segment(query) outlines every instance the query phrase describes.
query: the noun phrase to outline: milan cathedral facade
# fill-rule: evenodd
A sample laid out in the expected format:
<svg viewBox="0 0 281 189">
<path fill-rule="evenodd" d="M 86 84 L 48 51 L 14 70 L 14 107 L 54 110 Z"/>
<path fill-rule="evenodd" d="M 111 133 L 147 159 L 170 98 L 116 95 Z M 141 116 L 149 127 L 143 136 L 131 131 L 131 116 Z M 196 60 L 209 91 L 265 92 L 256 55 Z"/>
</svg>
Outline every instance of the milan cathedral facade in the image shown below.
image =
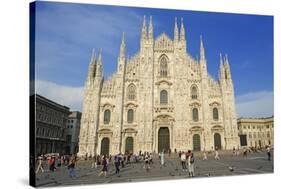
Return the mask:
<svg viewBox="0 0 281 189">
<path fill-rule="evenodd" d="M 228 57 L 220 55 L 219 72 L 219 79 L 215 80 L 208 73 L 204 47 L 202 37 L 200 37 L 200 56 L 197 60 L 188 53 L 188 44 L 185 37 L 185 30 L 182 18 L 179 29 L 177 20 L 175 20 L 173 39 L 164 33 L 156 37 L 153 33 L 153 24 L 151 16 L 147 27 L 145 16 L 144 18 L 140 40 L 140 49 L 132 58 L 126 58 L 126 43 L 123 35 L 121 43 L 116 72 L 108 79 L 104 81 L 101 51 L 97 54 L 93 53 L 90 63 L 85 86 L 79 143 L 79 156 L 100 154 L 135 153 L 140 151 L 158 152 L 172 150 L 195 150 L 230 149 L 239 147 L 239 142 L 235 104 L 234 89 Z"/>
</svg>

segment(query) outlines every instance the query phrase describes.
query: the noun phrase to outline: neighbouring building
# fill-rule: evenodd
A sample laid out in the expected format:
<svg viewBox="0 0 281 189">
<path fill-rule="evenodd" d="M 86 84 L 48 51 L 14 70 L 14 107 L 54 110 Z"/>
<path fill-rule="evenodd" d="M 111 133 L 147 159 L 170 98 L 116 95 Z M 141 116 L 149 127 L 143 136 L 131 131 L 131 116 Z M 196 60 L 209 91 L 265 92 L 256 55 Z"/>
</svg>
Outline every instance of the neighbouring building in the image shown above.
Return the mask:
<svg viewBox="0 0 281 189">
<path fill-rule="evenodd" d="M 87 78 L 85 84 L 79 146 L 79 155 L 108 154 L 143 151 L 156 152 L 172 150 L 211 150 L 217 147 L 221 149 L 231 149 L 240 145 L 238 134 L 233 82 L 228 57 L 220 55 L 220 62 L 211 62 L 218 65 L 219 73 L 218 81 L 207 72 L 207 59 L 202 37 L 200 39 L 199 59 L 192 57 L 188 49 L 192 44 L 187 41 L 182 18 L 179 30 L 177 20 L 175 21 L 173 38 L 164 33 L 154 37 L 152 16 L 147 27 L 145 16 L 141 30 L 139 51 L 133 56 L 127 59 L 124 32 L 121 42 L 116 72 L 104 81 L 102 56 L 100 51 L 98 55 L 93 53 L 89 66 Z"/>
<path fill-rule="evenodd" d="M 81 112 L 77 111 L 72 111 L 70 115 L 68 116 L 66 134 L 66 141 L 67 145 L 66 152 L 68 154 L 75 154 L 78 152 L 78 148 L 79 136 L 80 128 Z"/>
<path fill-rule="evenodd" d="M 238 121 L 238 133 L 240 138 L 240 142 L 241 146 L 250 147 L 265 147 L 268 145 L 272 147 L 274 146 L 274 118 L 272 117 L 268 117 L 266 118 L 240 118 L 236 121 Z"/>
<path fill-rule="evenodd" d="M 36 94 L 35 97 L 35 101 L 36 115 L 35 119 L 36 123 L 35 127 L 36 131 L 36 154 L 57 153 L 61 154 L 65 153 L 66 147 L 65 134 L 67 120 L 70 113 L 68 107 L 59 104 L 44 97 L 40 95 Z"/>
</svg>

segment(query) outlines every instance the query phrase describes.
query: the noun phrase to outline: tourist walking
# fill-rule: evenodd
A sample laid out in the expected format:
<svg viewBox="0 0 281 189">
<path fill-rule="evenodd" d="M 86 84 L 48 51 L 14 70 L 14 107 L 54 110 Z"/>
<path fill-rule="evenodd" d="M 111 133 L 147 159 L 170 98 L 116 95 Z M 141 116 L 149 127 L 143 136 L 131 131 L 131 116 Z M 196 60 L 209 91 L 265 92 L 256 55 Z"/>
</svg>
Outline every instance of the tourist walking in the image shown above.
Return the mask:
<svg viewBox="0 0 281 189">
<path fill-rule="evenodd" d="M 51 156 L 49 160 L 49 170 L 53 172 L 56 171 L 55 162 L 55 156 Z"/>
<path fill-rule="evenodd" d="M 106 156 L 104 155 L 102 159 L 102 169 L 98 176 L 100 176 L 104 174 L 104 177 L 106 177 L 108 169 L 108 164 Z"/>
<path fill-rule="evenodd" d="M 74 178 L 72 177 L 76 177 L 76 173 L 75 169 L 76 159 L 75 155 L 73 154 L 70 159 L 68 167 L 69 173 L 68 171 L 69 177 Z"/>
<path fill-rule="evenodd" d="M 147 152 L 145 152 L 144 157 L 144 170 L 145 168 L 147 172 L 150 168 L 149 163 L 149 153 Z"/>
<path fill-rule="evenodd" d="M 150 153 L 149 158 L 149 164 L 153 164 L 153 155 L 154 154 Z"/>
<path fill-rule="evenodd" d="M 183 151 L 181 154 L 181 159 L 182 171 L 187 171 L 186 162 L 186 155 Z"/>
<path fill-rule="evenodd" d="M 248 152 L 247 148 L 244 147 L 243 152 L 243 157 L 247 157 L 247 150 Z"/>
<path fill-rule="evenodd" d="M 237 147 L 236 154 L 236 156 L 239 156 L 240 154 L 239 147 Z"/>
<path fill-rule="evenodd" d="M 219 160 L 220 159 L 218 149 L 216 146 L 215 151 L 215 160 Z"/>
<path fill-rule="evenodd" d="M 161 167 L 164 166 L 164 162 L 165 164 L 164 159 L 164 150 L 160 153 L 160 157 Z"/>
<path fill-rule="evenodd" d="M 40 169 L 42 173 L 44 172 L 43 165 L 43 155 L 39 156 L 38 156 L 37 162 L 38 160 L 38 166 L 36 171 L 36 175 L 39 171 Z"/>
<path fill-rule="evenodd" d="M 267 146 L 267 153 L 268 159 L 270 162 L 271 158 L 271 150 L 269 146 Z"/>
<path fill-rule="evenodd" d="M 125 160 L 125 156 L 122 154 L 120 154 L 121 164 L 123 169 L 125 166 L 124 162 Z"/>
<path fill-rule="evenodd" d="M 208 160 L 206 151 L 204 149 L 203 154 L 203 160 Z"/>
<path fill-rule="evenodd" d="M 119 155 L 121 154 L 117 154 L 114 158 L 115 170 L 115 174 L 119 174 L 120 170 L 119 165 L 120 167 L 120 156 Z"/>
<path fill-rule="evenodd" d="M 95 154 L 92 159 L 93 159 L 92 163 L 91 168 L 97 168 L 97 156 Z"/>
<path fill-rule="evenodd" d="M 188 154 L 189 152 L 188 161 L 188 165 L 189 169 L 188 167 L 189 172 L 189 176 L 192 177 L 194 177 L 195 176 L 194 171 L 194 155 L 193 154 L 189 149 Z"/>
<path fill-rule="evenodd" d="M 237 155 L 236 154 L 236 150 L 234 146 L 233 148 L 233 156 Z"/>
</svg>

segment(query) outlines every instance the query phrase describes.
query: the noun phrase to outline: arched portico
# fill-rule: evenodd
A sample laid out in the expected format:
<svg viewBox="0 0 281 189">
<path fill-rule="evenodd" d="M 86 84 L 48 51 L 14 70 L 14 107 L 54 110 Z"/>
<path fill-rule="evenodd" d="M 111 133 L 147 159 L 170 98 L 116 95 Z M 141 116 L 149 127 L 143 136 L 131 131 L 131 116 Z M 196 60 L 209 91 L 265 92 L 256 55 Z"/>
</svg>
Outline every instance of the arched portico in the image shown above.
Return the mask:
<svg viewBox="0 0 281 189">
<path fill-rule="evenodd" d="M 161 114 L 163 115 L 159 115 L 154 119 L 153 124 L 153 135 L 152 133 L 153 139 L 153 151 L 158 152 L 160 152 L 164 150 L 166 152 L 174 147 L 173 144 L 174 144 L 173 139 L 173 126 L 174 120 L 171 116 L 166 114 Z"/>
<path fill-rule="evenodd" d="M 223 149 L 225 148 L 224 131 L 223 127 L 220 125 L 216 125 L 211 128 L 212 137 L 211 144 L 212 142 L 212 147 L 214 150 L 217 146 L 218 149 Z"/>
</svg>

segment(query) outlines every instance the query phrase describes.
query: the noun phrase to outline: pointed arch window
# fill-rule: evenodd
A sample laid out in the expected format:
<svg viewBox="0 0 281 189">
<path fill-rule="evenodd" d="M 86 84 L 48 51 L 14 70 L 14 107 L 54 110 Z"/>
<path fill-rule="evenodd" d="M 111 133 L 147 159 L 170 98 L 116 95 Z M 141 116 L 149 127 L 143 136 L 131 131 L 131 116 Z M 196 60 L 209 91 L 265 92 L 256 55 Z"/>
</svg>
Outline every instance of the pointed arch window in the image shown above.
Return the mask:
<svg viewBox="0 0 281 189">
<path fill-rule="evenodd" d="M 160 93 L 160 104 L 167 104 L 168 102 L 168 92 L 166 90 L 162 90 Z"/>
<path fill-rule="evenodd" d="M 109 124 L 111 115 L 111 111 L 108 109 L 104 111 L 104 124 Z"/>
<path fill-rule="evenodd" d="M 127 113 L 127 122 L 129 123 L 133 123 L 134 119 L 134 110 L 133 109 L 129 109 Z"/>
<path fill-rule="evenodd" d="M 168 73 L 168 62 L 166 57 L 164 55 L 162 58 L 161 56 L 160 63 L 160 76 L 163 77 L 167 77 Z"/>
<path fill-rule="evenodd" d="M 128 100 L 135 100 L 136 98 L 136 88 L 134 84 L 130 84 L 127 89 L 127 94 Z"/>
<path fill-rule="evenodd" d="M 213 120 L 218 121 L 219 117 L 218 109 L 216 108 L 217 107 L 213 108 Z"/>
<path fill-rule="evenodd" d="M 198 91 L 196 86 L 194 86 L 196 85 L 192 86 L 191 91 L 191 98 L 193 99 L 197 99 L 198 97 Z"/>
<path fill-rule="evenodd" d="M 193 108 L 192 111 L 192 118 L 194 122 L 197 122 L 199 119 L 198 113 L 198 109 L 197 108 Z"/>
</svg>

